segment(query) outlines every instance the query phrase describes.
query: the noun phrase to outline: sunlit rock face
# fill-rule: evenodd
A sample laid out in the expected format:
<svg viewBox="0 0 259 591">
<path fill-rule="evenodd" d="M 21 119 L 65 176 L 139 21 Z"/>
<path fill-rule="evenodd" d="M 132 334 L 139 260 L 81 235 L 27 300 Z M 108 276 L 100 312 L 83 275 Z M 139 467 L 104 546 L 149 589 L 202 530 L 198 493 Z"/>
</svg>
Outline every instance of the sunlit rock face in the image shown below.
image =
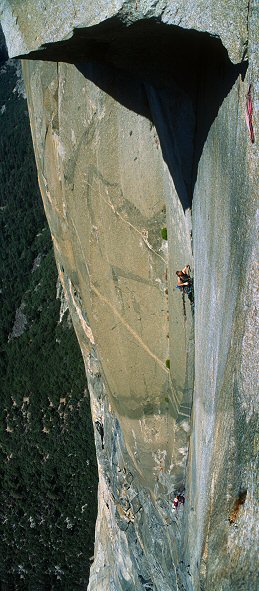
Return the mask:
<svg viewBox="0 0 259 591">
<path fill-rule="evenodd" d="M 255 385 L 258 368 L 258 347 L 255 336 L 256 310 L 258 303 L 258 267 L 256 262 L 258 215 L 256 208 L 258 188 L 258 145 L 252 143 L 245 122 L 246 96 L 251 82 L 253 91 L 254 129 L 258 123 L 258 81 L 255 74 L 255 16 L 253 11 L 249 16 L 248 67 L 244 80 L 239 76 L 226 97 L 210 130 L 199 162 L 193 202 L 193 231 L 195 274 L 195 382 L 193 412 L 193 425 L 188 466 L 188 481 L 191 510 L 187 518 L 189 556 L 194 588 L 199 588 L 199 581 L 204 589 L 240 590 L 257 588 L 256 573 L 256 545 L 258 510 L 258 396 Z M 203 108 L 197 128 L 198 136 L 206 115 L 206 105 L 217 91 L 213 78 L 209 77 L 209 93 L 202 87 L 199 101 Z"/>
<path fill-rule="evenodd" d="M 236 591 L 256 588 L 255 498 L 256 494 L 255 470 L 257 447 L 255 381 L 255 221 L 257 170 L 256 144 L 252 144 L 245 121 L 246 95 L 252 83 L 255 136 L 258 111 L 258 89 L 254 75 L 256 67 L 256 11 L 242 2 L 206 3 L 110 2 L 84 4 L 80 2 L 45 3 L 45 12 L 38 2 L 27 2 L 26 11 L 17 2 L 2 2 L 2 22 L 11 55 L 24 55 L 23 66 L 40 187 L 53 239 L 58 268 L 85 362 L 92 402 L 99 470 L 99 509 L 96 530 L 95 558 L 91 571 L 89 591 L 178 590 Z M 175 271 L 188 262 L 194 270 L 195 306 L 176 289 Z M 175 493 L 185 490 L 186 503 L 175 511 L 172 503 Z M 241 62 L 245 52 L 250 61 Z"/>
</svg>

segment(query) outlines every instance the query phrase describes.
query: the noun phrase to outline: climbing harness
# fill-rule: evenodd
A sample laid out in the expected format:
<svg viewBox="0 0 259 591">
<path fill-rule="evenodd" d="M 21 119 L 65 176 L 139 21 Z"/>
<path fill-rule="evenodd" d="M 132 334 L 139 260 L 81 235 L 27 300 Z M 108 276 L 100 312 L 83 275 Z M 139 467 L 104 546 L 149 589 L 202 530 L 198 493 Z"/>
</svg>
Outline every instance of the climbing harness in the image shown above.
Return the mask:
<svg viewBox="0 0 259 591">
<path fill-rule="evenodd" d="M 246 96 L 246 123 L 249 131 L 251 142 L 254 143 L 255 139 L 253 127 L 253 114 L 252 93 L 252 86 L 250 83 L 249 87 L 248 92 Z"/>
</svg>

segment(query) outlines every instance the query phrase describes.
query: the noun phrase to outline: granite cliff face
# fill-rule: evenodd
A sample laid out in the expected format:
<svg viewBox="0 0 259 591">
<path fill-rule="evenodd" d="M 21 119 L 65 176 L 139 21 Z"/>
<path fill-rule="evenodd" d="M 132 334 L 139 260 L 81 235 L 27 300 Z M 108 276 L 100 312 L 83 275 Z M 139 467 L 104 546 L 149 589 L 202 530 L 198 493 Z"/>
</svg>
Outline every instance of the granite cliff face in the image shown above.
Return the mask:
<svg viewBox="0 0 259 591">
<path fill-rule="evenodd" d="M 258 405 L 254 391 L 256 366 L 255 345 L 256 276 L 255 265 L 256 184 L 258 177 L 256 149 L 245 123 L 246 96 L 251 83 L 254 114 L 255 139 L 258 113 L 258 87 L 256 77 L 257 12 L 255 3 L 233 2 L 131 2 L 61 2 L 28 2 L 2 1 L 0 15 L 10 54 L 24 57 L 23 66 L 40 187 L 54 243 L 57 265 L 85 362 L 91 397 L 99 470 L 99 509 L 96 530 L 95 556 L 89 586 L 89 591 L 194 590 L 221 591 L 256 590 L 256 460 L 259 442 L 256 434 Z M 175 271 L 187 262 L 194 268 L 195 307 L 175 289 Z M 186 504 L 175 511 L 172 504 L 174 493 L 185 490 Z"/>
</svg>

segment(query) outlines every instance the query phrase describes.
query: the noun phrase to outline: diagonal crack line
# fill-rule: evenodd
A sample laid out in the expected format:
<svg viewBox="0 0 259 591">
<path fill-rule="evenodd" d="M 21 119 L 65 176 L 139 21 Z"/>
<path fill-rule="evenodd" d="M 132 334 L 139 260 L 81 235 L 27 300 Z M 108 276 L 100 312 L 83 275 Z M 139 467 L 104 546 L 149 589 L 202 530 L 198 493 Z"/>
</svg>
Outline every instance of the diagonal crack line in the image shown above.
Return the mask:
<svg viewBox="0 0 259 591">
<path fill-rule="evenodd" d="M 110 308 L 114 314 L 120 321 L 128 331 L 147 353 L 151 357 L 155 360 L 157 364 L 161 367 L 166 374 L 170 373 L 169 372 L 162 360 L 157 357 L 144 342 L 141 338 L 126 321 L 117 310 L 106 297 L 102 295 L 100 291 L 96 288 L 92 282 L 87 262 L 85 256 L 78 233 L 78 232 L 72 219 L 71 220 L 74 229 L 83 258 L 85 262 L 88 275 L 89 279 L 90 286 L 92 290 L 102 302 L 106 304 Z"/>
<path fill-rule="evenodd" d="M 140 230 L 127 220 L 117 211 L 115 207 L 108 199 L 107 201 L 99 189 L 99 194 L 101 199 L 111 208 L 115 215 L 116 215 L 126 224 L 130 226 L 133 230 L 139 234 L 141 238 L 144 243 L 153 254 L 158 257 L 166 264 L 166 260 L 158 253 L 154 250 L 148 241 L 143 236 L 143 235 Z"/>
<path fill-rule="evenodd" d="M 149 355 L 157 362 L 166 373 L 169 373 L 165 365 L 149 348 L 144 342 L 141 338 L 125 320 L 107 298 L 104 297 L 99 291 L 92 283 L 90 278 L 90 284 L 93 291 L 99 298 L 103 302 L 107 305 L 120 320 L 127 330 L 131 333 L 134 338 Z"/>
</svg>

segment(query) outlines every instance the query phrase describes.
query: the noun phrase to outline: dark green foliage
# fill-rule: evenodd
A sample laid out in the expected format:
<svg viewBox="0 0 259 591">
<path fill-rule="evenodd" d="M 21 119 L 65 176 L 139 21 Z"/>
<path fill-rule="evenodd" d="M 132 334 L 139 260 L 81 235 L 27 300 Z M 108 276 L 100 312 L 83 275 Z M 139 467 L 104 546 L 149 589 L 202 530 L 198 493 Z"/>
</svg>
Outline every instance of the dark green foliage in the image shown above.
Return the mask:
<svg viewBox="0 0 259 591">
<path fill-rule="evenodd" d="M 167 236 L 167 228 L 165 227 L 164 226 L 161 230 L 161 235 L 163 240 L 167 240 L 168 239 Z"/>
<path fill-rule="evenodd" d="M 0 330 L 0 344 L 6 340 L 16 307 L 20 304 L 21 293 L 25 290 L 34 259 L 37 253 L 36 235 L 46 223 L 37 183 L 37 177 L 32 147 L 28 117 L 25 100 L 13 92 L 17 82 L 16 67 L 4 65 L 0 71 L 0 109 L 5 106 L 6 110 L 0 117 L 0 271 L 0 297 L 1 307 Z"/>
<path fill-rule="evenodd" d="M 97 506 L 97 472 L 90 406 L 83 363 L 76 338 L 66 313 L 60 325 L 59 320 L 60 303 L 56 298 L 57 274 L 49 232 L 47 228 L 38 188 L 25 100 L 12 92 L 16 81 L 16 69 L 7 65 L 7 72 L 0 74 L 0 106 L 8 105 L 0 118 L 0 208 L 0 261 L 1 302 L 0 315 L 0 381 L 1 385 L 0 474 L 0 582 L 4 590 L 34 591 L 87 589 L 90 561 L 93 552 L 94 530 Z M 16 310 L 22 303 L 27 322 L 26 329 L 19 337 L 10 339 Z M 42 256 L 40 266 L 32 273 L 33 263 L 38 254 Z"/>
<path fill-rule="evenodd" d="M 170 368 L 170 359 L 166 359 L 166 366 L 169 370 Z"/>
<path fill-rule="evenodd" d="M 5 39 L 3 32 L 2 33 L 1 22 L 0 25 L 0 68 L 8 59 L 8 54 L 6 46 Z"/>
</svg>

